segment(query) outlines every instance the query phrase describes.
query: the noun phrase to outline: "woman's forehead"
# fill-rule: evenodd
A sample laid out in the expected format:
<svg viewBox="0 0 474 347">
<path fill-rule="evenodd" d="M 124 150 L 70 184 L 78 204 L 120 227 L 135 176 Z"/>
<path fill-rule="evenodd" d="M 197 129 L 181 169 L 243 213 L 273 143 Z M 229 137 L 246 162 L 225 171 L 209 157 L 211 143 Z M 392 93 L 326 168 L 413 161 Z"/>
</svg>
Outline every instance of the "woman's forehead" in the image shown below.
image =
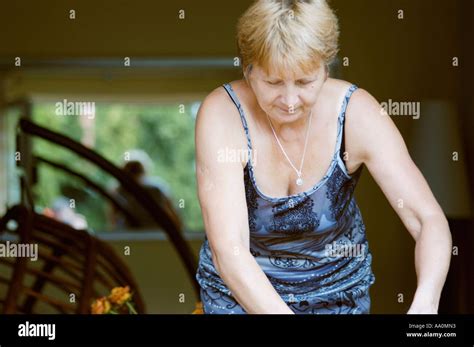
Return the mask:
<svg viewBox="0 0 474 347">
<path fill-rule="evenodd" d="M 272 78 L 276 78 L 284 80 L 298 80 L 303 79 L 314 76 L 318 74 L 321 66 L 319 66 L 310 70 L 304 71 L 298 68 L 292 69 L 288 69 L 288 67 L 282 66 L 276 66 L 265 68 L 263 68 L 257 65 L 255 68 L 260 77 Z"/>
</svg>

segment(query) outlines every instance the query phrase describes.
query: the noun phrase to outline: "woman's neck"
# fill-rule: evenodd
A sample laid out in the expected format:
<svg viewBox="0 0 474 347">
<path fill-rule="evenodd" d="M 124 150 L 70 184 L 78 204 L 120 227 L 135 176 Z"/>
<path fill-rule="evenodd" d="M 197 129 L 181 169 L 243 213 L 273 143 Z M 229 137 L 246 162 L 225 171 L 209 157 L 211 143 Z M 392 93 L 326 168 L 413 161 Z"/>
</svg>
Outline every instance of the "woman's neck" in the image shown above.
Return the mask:
<svg viewBox="0 0 474 347">
<path fill-rule="evenodd" d="M 253 95 L 252 100 L 252 108 L 255 112 L 256 120 L 260 129 L 263 129 L 273 136 L 271 126 L 272 125 L 274 130 L 281 141 L 288 143 L 298 141 L 304 138 L 307 129 L 309 118 L 309 112 L 307 111 L 300 117 L 294 121 L 290 122 L 279 122 L 273 118 L 269 114 L 267 118 L 266 112 L 261 108 L 257 101 Z M 272 121 L 270 126 L 269 118 Z M 314 113 L 313 116 L 314 119 Z"/>
</svg>

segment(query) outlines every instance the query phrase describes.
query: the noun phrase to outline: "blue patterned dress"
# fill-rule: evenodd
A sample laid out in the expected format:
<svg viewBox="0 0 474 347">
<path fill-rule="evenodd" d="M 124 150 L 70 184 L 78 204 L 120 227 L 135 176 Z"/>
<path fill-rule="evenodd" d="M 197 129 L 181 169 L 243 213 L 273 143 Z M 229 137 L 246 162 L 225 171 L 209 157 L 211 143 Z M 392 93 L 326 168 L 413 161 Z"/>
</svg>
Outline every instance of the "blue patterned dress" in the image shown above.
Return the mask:
<svg viewBox="0 0 474 347">
<path fill-rule="evenodd" d="M 352 85 L 348 90 L 343 101 L 338 118 L 336 149 L 329 167 L 325 175 L 315 186 L 304 192 L 281 198 L 274 198 L 267 196 L 259 190 L 254 175 L 251 159 L 244 168 L 244 179 L 248 212 L 250 236 L 250 251 L 276 290 L 291 310 L 298 314 L 367 314 L 370 310 L 369 287 L 376 281 L 371 266 L 372 255 L 369 249 L 362 216 L 353 194 L 362 170 L 362 165 L 352 176 L 347 173 L 342 157 L 344 150 L 344 125 L 345 113 L 350 97 L 358 86 Z M 207 236 L 199 252 L 199 263 L 196 278 L 201 287 L 200 294 L 205 314 L 246 314 L 244 310 L 233 297 L 231 292 L 220 277 L 213 263 Z M 250 160 L 252 146 L 244 111 L 230 83 L 223 86 L 238 109 L 246 134 Z"/>
</svg>

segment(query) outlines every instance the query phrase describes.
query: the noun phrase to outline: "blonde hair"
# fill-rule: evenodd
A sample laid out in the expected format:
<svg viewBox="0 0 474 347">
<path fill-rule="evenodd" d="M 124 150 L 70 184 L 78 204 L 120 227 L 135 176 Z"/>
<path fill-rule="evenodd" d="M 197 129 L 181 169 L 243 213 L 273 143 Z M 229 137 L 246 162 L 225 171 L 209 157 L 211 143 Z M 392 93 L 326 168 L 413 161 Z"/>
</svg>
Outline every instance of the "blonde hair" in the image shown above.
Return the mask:
<svg viewBox="0 0 474 347">
<path fill-rule="evenodd" d="M 338 52 L 339 27 L 337 18 L 325 0 L 256 0 L 239 19 L 237 27 L 237 42 L 243 69 L 247 74 L 254 63 L 258 65 L 267 73 L 275 72 L 281 76 L 285 70 L 294 74 L 297 72 L 310 73 L 319 67 L 321 63 L 329 65 Z"/>
</svg>

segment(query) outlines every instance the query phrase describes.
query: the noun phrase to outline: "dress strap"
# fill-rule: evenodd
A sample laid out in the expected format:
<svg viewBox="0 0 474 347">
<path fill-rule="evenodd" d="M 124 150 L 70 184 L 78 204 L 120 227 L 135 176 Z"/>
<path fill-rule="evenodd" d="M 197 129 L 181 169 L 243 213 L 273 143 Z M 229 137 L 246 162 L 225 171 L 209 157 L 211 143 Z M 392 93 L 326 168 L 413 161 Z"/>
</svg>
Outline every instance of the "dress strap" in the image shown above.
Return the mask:
<svg viewBox="0 0 474 347">
<path fill-rule="evenodd" d="M 226 83 L 222 85 L 236 106 L 239 112 L 242 124 L 247 138 L 247 142 L 249 153 L 251 156 L 252 146 L 249 131 L 249 130 L 244 112 L 240 102 L 233 89 L 229 83 Z M 250 155 L 249 160 L 251 157 Z"/>
<path fill-rule="evenodd" d="M 350 98 L 355 90 L 359 89 L 358 88 L 355 84 L 352 84 L 346 93 L 343 100 L 338 119 L 339 123 L 338 139 L 338 143 L 337 147 L 339 152 L 339 156 L 341 157 L 343 163 L 344 163 L 344 159 L 345 145 L 344 138 L 345 130 L 344 132 L 345 117 L 347 106 L 349 102 Z"/>
</svg>

